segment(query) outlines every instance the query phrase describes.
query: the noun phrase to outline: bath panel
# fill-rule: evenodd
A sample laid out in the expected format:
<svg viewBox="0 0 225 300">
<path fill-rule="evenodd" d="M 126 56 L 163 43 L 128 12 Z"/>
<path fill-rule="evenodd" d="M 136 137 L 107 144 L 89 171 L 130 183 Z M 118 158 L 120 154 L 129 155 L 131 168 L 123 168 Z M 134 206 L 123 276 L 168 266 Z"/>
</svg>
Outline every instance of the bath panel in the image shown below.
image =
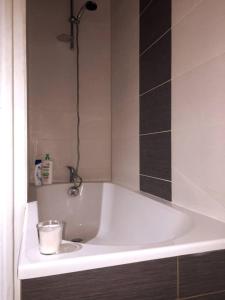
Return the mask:
<svg viewBox="0 0 225 300">
<path fill-rule="evenodd" d="M 80 272 L 23 280 L 22 283 L 22 300 L 40 300 L 56 300 L 84 299 L 101 300 L 110 299 L 125 300 L 148 300 L 146 299 L 157 300 L 193 299 L 202 300 L 221 300 L 225 299 L 225 270 L 224 266 L 225 250 L 210 252 L 156 260 L 98 269 Z"/>
<path fill-rule="evenodd" d="M 172 300 L 176 298 L 176 258 L 165 259 L 141 263 L 137 263 L 113 267 L 81 272 L 67 274 L 40 278 L 27 280 L 22 280 L 22 300 L 70 300 L 90 299 L 93 300 L 147 300 L 151 299 L 160 300 Z"/>
</svg>

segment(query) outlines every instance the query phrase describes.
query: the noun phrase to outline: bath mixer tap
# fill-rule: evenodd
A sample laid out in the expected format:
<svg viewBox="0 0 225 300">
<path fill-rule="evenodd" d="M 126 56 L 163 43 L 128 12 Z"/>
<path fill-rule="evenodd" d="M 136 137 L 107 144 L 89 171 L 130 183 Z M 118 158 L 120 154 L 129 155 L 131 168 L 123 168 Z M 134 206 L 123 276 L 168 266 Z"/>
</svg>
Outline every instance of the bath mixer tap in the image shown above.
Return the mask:
<svg viewBox="0 0 225 300">
<path fill-rule="evenodd" d="M 68 170 L 69 168 L 70 174 L 70 183 L 73 183 L 73 187 L 72 185 L 68 190 L 68 194 L 71 196 L 75 196 L 79 195 L 80 191 L 79 189 L 82 184 L 83 180 L 82 179 L 78 174 L 75 168 L 71 166 L 67 166 Z"/>
<path fill-rule="evenodd" d="M 75 197 L 79 195 L 80 193 L 79 187 L 78 189 L 75 185 L 74 185 L 70 187 L 67 192 L 69 196 Z"/>
<path fill-rule="evenodd" d="M 69 168 L 70 176 L 70 183 L 74 183 L 74 180 L 76 176 L 76 172 L 75 168 L 71 166 L 67 166 L 68 170 Z"/>
</svg>

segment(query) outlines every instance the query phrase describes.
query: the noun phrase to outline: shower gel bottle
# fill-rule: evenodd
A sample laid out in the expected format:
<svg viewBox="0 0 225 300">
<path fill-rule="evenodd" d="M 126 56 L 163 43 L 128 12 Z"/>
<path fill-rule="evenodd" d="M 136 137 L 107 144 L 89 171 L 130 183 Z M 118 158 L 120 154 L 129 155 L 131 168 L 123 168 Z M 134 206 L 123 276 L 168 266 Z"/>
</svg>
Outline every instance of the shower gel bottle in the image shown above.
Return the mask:
<svg viewBox="0 0 225 300">
<path fill-rule="evenodd" d="M 38 159 L 36 161 L 35 159 L 35 164 L 34 179 L 34 183 L 37 187 L 38 186 L 42 185 L 42 181 L 41 168 L 42 161 Z"/>
<path fill-rule="evenodd" d="M 45 158 L 42 162 L 42 184 L 46 185 L 48 184 L 52 184 L 53 178 L 53 163 L 51 159 L 50 160 L 50 156 L 51 155 L 47 154 L 46 153 Z"/>
</svg>

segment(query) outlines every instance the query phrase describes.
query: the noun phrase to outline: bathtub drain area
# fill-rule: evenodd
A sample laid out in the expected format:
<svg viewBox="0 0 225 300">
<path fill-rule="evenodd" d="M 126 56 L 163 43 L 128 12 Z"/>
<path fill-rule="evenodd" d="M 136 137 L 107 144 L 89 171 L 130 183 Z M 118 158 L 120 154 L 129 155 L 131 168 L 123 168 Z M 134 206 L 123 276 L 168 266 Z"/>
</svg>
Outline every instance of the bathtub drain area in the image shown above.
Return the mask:
<svg viewBox="0 0 225 300">
<path fill-rule="evenodd" d="M 74 242 L 81 243 L 85 241 L 81 238 L 74 238 L 69 241 Z"/>
</svg>

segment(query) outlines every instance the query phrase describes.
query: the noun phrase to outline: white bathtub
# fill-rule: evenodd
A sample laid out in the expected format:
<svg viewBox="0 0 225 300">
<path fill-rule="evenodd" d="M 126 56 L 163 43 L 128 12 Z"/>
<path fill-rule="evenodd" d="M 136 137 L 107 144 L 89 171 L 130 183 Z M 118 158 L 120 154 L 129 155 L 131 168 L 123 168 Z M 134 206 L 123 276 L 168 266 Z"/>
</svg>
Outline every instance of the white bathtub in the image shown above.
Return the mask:
<svg viewBox="0 0 225 300">
<path fill-rule="evenodd" d="M 79 271 L 116 265 L 162 258 L 221 249 L 225 249 L 225 223 L 220 222 L 202 215 L 180 208 L 166 201 L 154 200 L 142 194 L 133 192 L 113 184 L 107 183 L 85 183 L 80 197 L 71 197 L 67 195 L 69 184 L 59 184 L 37 188 L 36 195 L 38 202 L 29 203 L 27 207 L 26 218 L 18 272 L 20 279 L 32 278 Z M 39 254 L 36 227 L 37 222 L 49 219 L 58 219 L 65 222 L 64 239 L 69 241 L 73 239 L 81 239 L 85 242 L 80 243 L 80 250 L 49 256 Z M 69 246 L 74 244 L 70 242 L 64 242 Z"/>
</svg>

